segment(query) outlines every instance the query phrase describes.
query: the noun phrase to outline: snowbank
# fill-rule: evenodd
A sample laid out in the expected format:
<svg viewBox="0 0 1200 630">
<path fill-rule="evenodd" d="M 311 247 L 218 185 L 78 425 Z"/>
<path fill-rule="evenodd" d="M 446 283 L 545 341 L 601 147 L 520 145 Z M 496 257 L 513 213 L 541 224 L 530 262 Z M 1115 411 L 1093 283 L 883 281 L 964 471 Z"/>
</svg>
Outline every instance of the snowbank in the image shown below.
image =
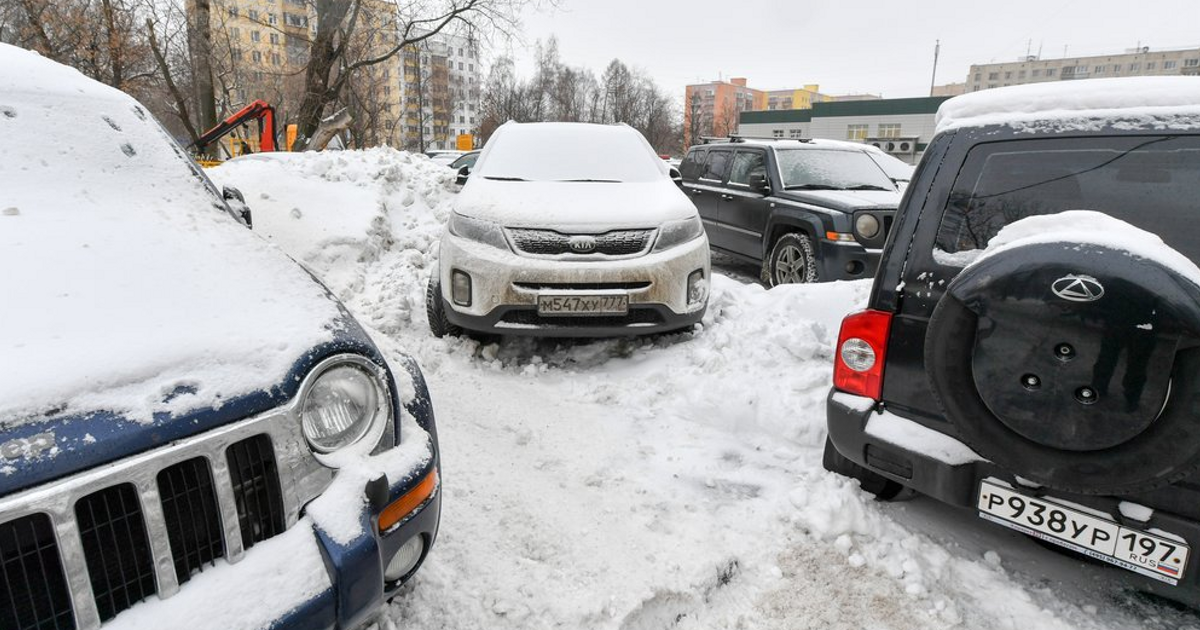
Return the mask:
<svg viewBox="0 0 1200 630">
<path fill-rule="evenodd" d="M 1200 77 L 1130 77 L 1040 83 L 985 90 L 956 97 L 942 104 L 936 116 L 936 132 L 965 127 L 1008 125 L 1023 131 L 1053 130 L 1057 131 L 1098 129 L 1110 124 L 1119 128 L 1153 128 L 1192 129 L 1200 127 Z"/>
</svg>

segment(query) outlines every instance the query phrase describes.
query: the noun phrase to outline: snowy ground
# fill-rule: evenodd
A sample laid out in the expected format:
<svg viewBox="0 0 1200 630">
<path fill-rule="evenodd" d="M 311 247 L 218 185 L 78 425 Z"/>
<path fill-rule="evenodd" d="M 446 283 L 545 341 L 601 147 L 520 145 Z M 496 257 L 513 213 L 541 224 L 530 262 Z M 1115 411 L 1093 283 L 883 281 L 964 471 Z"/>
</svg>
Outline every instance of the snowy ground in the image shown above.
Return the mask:
<svg viewBox="0 0 1200 630">
<path fill-rule="evenodd" d="M 422 294 L 453 193 L 450 172 L 421 158 L 384 149 L 364 152 L 266 156 L 237 160 L 211 172 L 217 183 L 240 187 L 254 212 L 255 228 L 319 274 L 388 351 L 406 351 L 420 360 L 433 391 L 441 441 L 445 495 L 440 539 L 424 569 L 386 613 L 397 628 L 524 628 L 847 628 L 1200 628 L 1197 616 L 1130 594 L 1125 575 L 1054 554 L 971 515 L 924 499 L 895 504 L 876 504 L 848 480 L 824 472 L 820 464 L 832 348 L 842 314 L 865 301 L 868 282 L 762 289 L 744 272 L 714 277 L 713 296 L 704 324 L 694 332 L 648 339 L 558 343 L 515 338 L 483 346 L 472 340 L 434 340 L 427 331 Z"/>
</svg>

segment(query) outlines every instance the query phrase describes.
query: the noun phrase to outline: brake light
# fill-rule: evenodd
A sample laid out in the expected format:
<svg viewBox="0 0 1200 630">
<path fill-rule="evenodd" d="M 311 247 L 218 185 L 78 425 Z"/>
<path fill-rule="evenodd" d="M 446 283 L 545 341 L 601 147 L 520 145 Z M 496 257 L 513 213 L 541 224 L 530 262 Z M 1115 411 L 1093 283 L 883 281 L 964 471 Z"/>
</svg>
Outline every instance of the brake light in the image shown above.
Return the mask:
<svg viewBox="0 0 1200 630">
<path fill-rule="evenodd" d="M 836 350 L 834 377 L 834 388 L 848 393 L 868 397 L 878 401 L 881 397 L 882 383 L 888 336 L 893 315 L 887 312 L 867 310 L 849 315 L 843 320 Z"/>
</svg>

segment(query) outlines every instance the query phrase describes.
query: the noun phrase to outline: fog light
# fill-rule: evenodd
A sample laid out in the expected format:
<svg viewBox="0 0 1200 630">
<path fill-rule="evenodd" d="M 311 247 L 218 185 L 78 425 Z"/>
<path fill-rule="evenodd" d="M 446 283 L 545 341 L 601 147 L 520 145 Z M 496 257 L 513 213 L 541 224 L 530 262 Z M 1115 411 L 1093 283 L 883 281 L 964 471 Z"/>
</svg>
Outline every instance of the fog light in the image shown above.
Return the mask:
<svg viewBox="0 0 1200 630">
<path fill-rule="evenodd" d="M 424 541 L 422 536 L 418 535 L 405 542 L 397 551 L 387 565 L 384 578 L 388 582 L 396 582 L 408 575 L 416 566 L 420 559 L 424 550 Z"/>
<path fill-rule="evenodd" d="M 452 271 L 451 294 L 453 302 L 457 305 L 462 306 L 470 306 L 472 294 L 471 277 L 465 272 L 458 270 Z"/>
<path fill-rule="evenodd" d="M 688 305 L 691 305 L 703 303 L 706 299 L 708 290 L 704 275 L 703 269 L 692 272 L 688 277 L 687 282 Z"/>
</svg>

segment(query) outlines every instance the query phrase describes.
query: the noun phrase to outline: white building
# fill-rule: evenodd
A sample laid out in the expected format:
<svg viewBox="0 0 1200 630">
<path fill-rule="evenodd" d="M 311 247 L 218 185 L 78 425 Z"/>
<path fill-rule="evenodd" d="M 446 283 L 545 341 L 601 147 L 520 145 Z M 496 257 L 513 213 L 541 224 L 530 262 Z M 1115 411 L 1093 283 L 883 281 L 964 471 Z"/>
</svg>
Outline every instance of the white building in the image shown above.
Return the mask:
<svg viewBox="0 0 1200 630">
<path fill-rule="evenodd" d="M 911 164 L 916 164 L 935 133 L 935 119 L 938 108 L 949 97 L 921 97 L 913 98 L 814 103 L 811 110 L 787 110 L 744 112 L 740 118 L 739 135 L 750 137 L 802 139 L 813 138 L 857 141 L 875 145 L 892 155 Z"/>
<path fill-rule="evenodd" d="M 440 33 L 423 41 L 412 49 L 404 51 L 401 87 L 405 113 L 403 138 L 406 148 L 423 150 L 456 148 L 458 136 L 466 134 L 476 135 L 481 118 L 482 63 L 478 42 L 462 36 Z"/>
<path fill-rule="evenodd" d="M 1021 84 L 1108 77 L 1183 75 L 1200 75 L 1200 48 L 1195 48 L 1153 51 L 1148 47 L 1129 49 L 1124 53 L 1116 54 L 1046 59 L 1035 56 L 1025 57 L 1013 62 L 972 65 L 967 78 L 967 92 Z"/>
</svg>

